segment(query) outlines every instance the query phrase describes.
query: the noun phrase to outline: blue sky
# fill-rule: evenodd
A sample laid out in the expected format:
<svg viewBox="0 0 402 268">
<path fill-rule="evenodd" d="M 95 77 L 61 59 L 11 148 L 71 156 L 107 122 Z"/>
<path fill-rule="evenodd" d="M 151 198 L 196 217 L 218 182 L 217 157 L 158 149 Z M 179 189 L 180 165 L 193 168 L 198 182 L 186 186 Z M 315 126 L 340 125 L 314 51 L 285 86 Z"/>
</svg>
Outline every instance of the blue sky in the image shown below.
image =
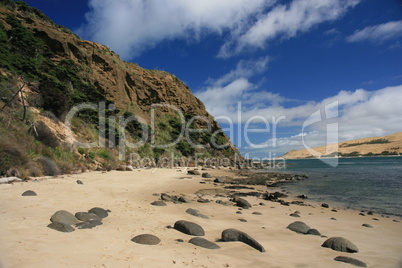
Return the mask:
<svg viewBox="0 0 402 268">
<path fill-rule="evenodd" d="M 135 62 L 144 68 L 165 70 L 175 75 L 185 82 L 204 103 L 211 114 L 216 117 L 241 152 L 252 157 L 278 156 L 292 149 L 320 146 L 326 143 L 375 136 L 386 135 L 402 131 L 402 1 L 398 0 L 277 0 L 204 0 L 200 1 L 180 0 L 91 0 L 87 1 L 41 0 L 28 0 L 27 3 L 41 10 L 57 23 L 70 28 L 82 37 L 108 46 L 125 60 Z M 329 120 L 315 120 L 316 111 L 327 111 L 323 119 L 333 117 Z M 248 142 L 244 132 L 246 127 L 263 129 L 256 133 L 248 132 Z M 328 132 L 328 124 L 337 124 L 336 135 Z M 237 117 L 241 101 L 241 120 Z"/>
</svg>

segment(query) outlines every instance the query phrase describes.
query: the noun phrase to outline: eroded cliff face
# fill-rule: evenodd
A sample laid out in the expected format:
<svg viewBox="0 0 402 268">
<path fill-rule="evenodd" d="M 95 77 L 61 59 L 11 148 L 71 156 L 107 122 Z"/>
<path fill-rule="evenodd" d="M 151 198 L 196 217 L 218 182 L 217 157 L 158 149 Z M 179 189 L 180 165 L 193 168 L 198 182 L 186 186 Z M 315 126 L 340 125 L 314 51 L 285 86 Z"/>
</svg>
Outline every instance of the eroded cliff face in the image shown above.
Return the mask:
<svg viewBox="0 0 402 268">
<path fill-rule="evenodd" d="M 146 70 L 133 63 L 122 61 L 119 56 L 105 46 L 93 42 L 82 40 L 70 32 L 65 30 L 50 23 L 33 17 L 27 17 L 18 11 L 17 16 L 25 27 L 32 31 L 35 36 L 43 40 L 53 53 L 51 60 L 56 63 L 68 59 L 73 60 L 79 69 L 79 75 L 86 81 L 96 86 L 100 92 L 104 92 L 106 98 L 113 102 L 120 109 L 125 109 L 133 105 L 138 108 L 135 113 L 148 118 L 148 113 L 151 105 L 157 103 L 164 103 L 176 106 L 186 114 L 199 115 L 213 119 L 205 109 L 203 103 L 194 96 L 189 88 L 175 76 L 167 72 L 155 70 Z M 15 12 L 1 8 L 1 16 L 5 25 L 4 18 L 8 15 L 15 15 Z"/>
<path fill-rule="evenodd" d="M 186 141 L 182 141 L 172 148 L 166 150 L 142 149 L 149 152 L 145 155 L 157 156 L 166 152 L 176 152 L 187 157 L 197 153 L 215 157 L 233 157 L 239 153 L 211 115 L 207 112 L 203 103 L 194 96 L 189 88 L 175 76 L 165 71 L 143 69 L 136 64 L 123 61 L 118 55 L 105 46 L 93 42 L 82 40 L 68 29 L 55 24 L 41 12 L 24 4 L 6 0 L 0 0 L 0 40 L 3 49 L 0 49 L 0 82 L 10 84 L 12 79 L 26 82 L 24 87 L 25 101 L 36 119 L 49 127 L 62 142 L 69 142 L 61 131 L 64 129 L 63 122 L 71 108 L 81 103 L 96 103 L 105 102 L 107 108 L 112 103 L 117 109 L 108 112 L 118 117 L 134 115 L 144 120 L 150 127 L 151 131 L 164 131 L 158 141 L 161 143 L 173 140 L 178 136 L 177 130 L 182 121 L 177 119 L 177 110 L 187 121 L 195 116 L 202 117 L 201 121 L 197 119 L 190 127 L 208 129 L 201 133 L 191 133 L 194 143 L 205 145 L 202 150 L 195 148 Z M 96 120 L 90 115 L 82 118 L 82 123 L 76 125 L 77 135 L 84 135 L 84 140 L 93 141 L 92 135 L 86 135 L 89 131 L 80 131 L 80 126 L 87 127 L 86 123 L 96 125 Z M 151 107 L 156 104 L 167 104 L 168 107 L 157 106 L 157 123 L 151 121 Z M 139 137 L 139 125 L 133 124 L 127 128 L 132 132 L 133 140 Z M 47 110 L 56 116 L 58 120 L 50 120 L 44 115 Z M 27 145 L 27 149 L 40 152 L 34 145 Z M 228 146 L 218 148 L 215 144 Z M 11 95 L 12 91 L 2 90 Z M 19 103 L 12 112 L 18 110 Z M 15 88 L 19 87 L 17 82 Z"/>
</svg>

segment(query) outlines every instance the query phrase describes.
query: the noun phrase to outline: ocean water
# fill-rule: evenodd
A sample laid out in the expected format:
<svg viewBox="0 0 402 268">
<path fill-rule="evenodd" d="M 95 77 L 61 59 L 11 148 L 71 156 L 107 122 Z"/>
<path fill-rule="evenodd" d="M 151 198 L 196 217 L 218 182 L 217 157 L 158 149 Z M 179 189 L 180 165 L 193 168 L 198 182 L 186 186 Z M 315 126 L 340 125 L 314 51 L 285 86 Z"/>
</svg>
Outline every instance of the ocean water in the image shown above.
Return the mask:
<svg viewBox="0 0 402 268">
<path fill-rule="evenodd" d="M 286 164 L 286 168 L 281 170 L 287 173 L 309 174 L 309 178 L 305 180 L 285 185 L 285 188 L 294 194 L 306 194 L 310 200 L 327 203 L 331 206 L 335 205 L 343 208 L 371 210 L 377 213 L 388 215 L 394 215 L 402 217 L 402 157 L 359 157 L 357 158 L 340 158 L 337 167 L 332 167 L 319 160 L 315 159 L 287 160 Z"/>
</svg>

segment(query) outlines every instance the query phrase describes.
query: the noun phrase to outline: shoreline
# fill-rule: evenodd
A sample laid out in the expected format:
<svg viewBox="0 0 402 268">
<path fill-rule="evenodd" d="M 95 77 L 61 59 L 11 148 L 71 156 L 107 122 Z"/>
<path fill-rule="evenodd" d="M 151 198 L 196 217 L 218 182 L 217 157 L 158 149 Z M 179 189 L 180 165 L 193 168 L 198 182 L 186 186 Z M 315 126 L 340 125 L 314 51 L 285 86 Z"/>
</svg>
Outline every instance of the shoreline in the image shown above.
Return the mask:
<svg viewBox="0 0 402 268">
<path fill-rule="evenodd" d="M 292 198 L 283 198 L 291 204 L 287 206 L 250 196 L 240 196 L 250 202 L 252 207 L 248 209 L 218 204 L 216 200 L 229 201 L 232 190 L 241 193 L 253 192 L 264 193 L 264 186 L 245 186 L 255 189 L 226 189 L 224 184 L 214 182 L 216 177 L 234 176 L 229 170 L 212 170 L 200 171 L 210 173 L 213 178 L 203 178 L 199 175 L 188 175 L 175 169 L 129 171 L 93 172 L 49 178 L 37 181 L 0 185 L 3 203 L 0 209 L 0 236 L 3 242 L 0 246 L 0 267 L 171 267 L 243 267 L 251 265 L 255 267 L 345 267 L 346 264 L 332 260 L 338 256 L 349 256 L 366 262 L 369 267 L 398 267 L 402 262 L 400 255 L 402 248 L 402 224 L 376 214 L 372 216 L 361 216 L 358 211 L 343 210 L 331 211 L 333 207 L 325 208 L 314 205 L 303 206 L 292 204 Z M 66 210 L 72 213 L 88 210 L 93 207 L 101 207 L 112 210 L 102 224 L 90 230 L 76 230 L 71 233 L 63 233 L 47 228 L 50 216 L 58 210 Z M 321 247 L 326 237 L 297 234 L 285 228 L 294 221 L 302 221 L 329 237 L 340 236 L 349 239 L 359 247 L 359 253 L 344 253 Z M 166 227 L 178 220 L 186 220 L 197 223 L 205 229 L 205 239 L 217 243 L 222 249 L 209 250 L 187 243 L 192 237 Z M 266 252 L 262 253 L 240 242 L 219 242 L 223 229 L 234 228 L 245 232 L 265 247 Z M 186 195 L 192 203 L 178 203 L 168 202 L 166 207 L 151 206 L 151 202 L 159 200 L 161 192 L 176 196 Z M 147 233 L 159 236 L 161 243 L 154 246 L 138 245 L 131 241 L 134 236 Z M 205 219 L 184 213 L 189 208 L 196 209 L 210 218 Z M 34 190 L 38 196 L 24 197 L 20 195 L 27 190 Z M 301 217 L 296 218 L 289 216 L 298 210 Z M 209 199 L 210 203 L 200 203 L 198 199 Z M 374 228 L 362 228 L 362 224 L 371 224 Z M 76 180 L 81 180 L 83 185 L 76 184 Z M 185 242 L 176 242 L 180 238 Z"/>
</svg>

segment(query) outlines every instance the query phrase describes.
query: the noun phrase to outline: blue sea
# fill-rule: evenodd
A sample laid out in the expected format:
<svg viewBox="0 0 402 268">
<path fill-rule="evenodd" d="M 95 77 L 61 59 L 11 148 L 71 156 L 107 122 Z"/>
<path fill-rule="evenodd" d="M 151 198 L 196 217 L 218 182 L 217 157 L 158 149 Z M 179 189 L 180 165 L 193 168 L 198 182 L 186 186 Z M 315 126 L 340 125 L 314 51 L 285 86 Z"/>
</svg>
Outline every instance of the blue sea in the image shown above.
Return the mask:
<svg viewBox="0 0 402 268">
<path fill-rule="evenodd" d="M 286 168 L 281 170 L 287 173 L 308 174 L 309 178 L 303 181 L 288 184 L 284 187 L 293 194 L 306 194 L 310 200 L 327 203 L 331 206 L 337 206 L 345 208 L 371 210 L 377 213 L 388 215 L 394 215 L 402 217 L 402 157 L 358 157 L 356 158 L 340 158 L 337 166 L 333 167 L 317 159 L 286 160 Z"/>
</svg>

